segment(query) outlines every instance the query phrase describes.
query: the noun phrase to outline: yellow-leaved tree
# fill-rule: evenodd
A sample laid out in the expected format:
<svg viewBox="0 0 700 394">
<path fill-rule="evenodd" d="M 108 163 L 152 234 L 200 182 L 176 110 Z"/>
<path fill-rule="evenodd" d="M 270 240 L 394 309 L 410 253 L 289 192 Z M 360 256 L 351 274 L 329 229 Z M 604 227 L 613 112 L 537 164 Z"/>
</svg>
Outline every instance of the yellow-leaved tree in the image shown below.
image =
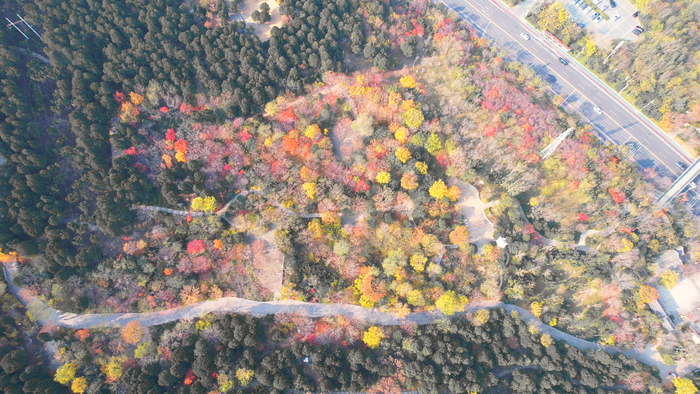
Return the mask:
<svg viewBox="0 0 700 394">
<path fill-rule="evenodd" d="M 376 181 L 381 184 L 385 184 L 389 182 L 391 179 L 391 177 L 389 173 L 384 171 L 380 171 L 376 176 Z"/>
<path fill-rule="evenodd" d="M 552 345 L 553 341 L 552 337 L 548 334 L 543 334 L 541 338 L 541 344 L 546 348 Z"/>
<path fill-rule="evenodd" d="M 236 377 L 239 381 L 242 386 L 247 386 L 252 380 L 254 373 L 254 371 L 249 369 L 237 369 L 236 372 Z"/>
<path fill-rule="evenodd" d="M 406 75 L 402 77 L 401 76 L 400 81 L 401 85 L 406 88 L 411 89 L 415 87 L 416 86 L 416 82 L 414 78 L 410 75 Z"/>
<path fill-rule="evenodd" d="M 542 303 L 536 301 L 531 303 L 531 312 L 534 316 L 539 318 L 542 315 L 543 309 Z"/>
<path fill-rule="evenodd" d="M 417 254 L 413 254 L 410 258 L 410 264 L 416 272 L 420 273 L 424 271 L 426 262 L 427 262 L 427 257 L 421 253 L 415 253 Z"/>
<path fill-rule="evenodd" d="M 483 325 L 483 324 L 487 323 L 490 317 L 490 312 L 486 309 L 481 309 L 474 315 L 473 320 L 474 325 L 479 326 Z"/>
<path fill-rule="evenodd" d="M 403 163 L 405 163 L 412 158 L 410 151 L 407 148 L 403 147 L 398 147 L 395 153 L 396 158 Z"/>
<path fill-rule="evenodd" d="M 75 363 L 67 363 L 57 369 L 53 380 L 61 384 L 66 385 L 72 381 L 75 377 L 77 371 Z"/>
<path fill-rule="evenodd" d="M 307 196 L 310 200 L 314 200 L 317 192 L 317 186 L 315 182 L 307 182 L 302 185 L 303 190 L 306 192 Z"/>
<path fill-rule="evenodd" d="M 439 297 L 435 304 L 437 308 L 439 308 L 442 313 L 446 315 L 454 315 L 454 312 L 461 311 L 468 302 L 468 297 L 461 295 L 458 296 L 454 291 L 446 291 L 443 295 Z"/>
<path fill-rule="evenodd" d="M 126 360 L 126 357 L 122 355 L 117 357 L 110 357 L 107 363 L 102 366 L 101 370 L 105 374 L 107 382 L 112 382 L 116 381 L 120 378 L 123 373 L 123 364 Z"/>
<path fill-rule="evenodd" d="M 192 211 L 202 211 L 212 213 L 216 207 L 216 200 L 214 196 L 203 197 L 197 197 L 192 200 L 191 207 Z"/>
<path fill-rule="evenodd" d="M 566 12 L 562 4 L 558 2 L 555 2 L 547 7 L 540 13 L 538 21 L 538 25 L 543 29 L 552 32 L 557 30 L 560 28 L 563 21 L 560 19 L 560 15 L 561 11 Z"/>
<path fill-rule="evenodd" d="M 71 390 L 76 394 L 82 394 L 87 388 L 87 379 L 84 377 L 79 377 L 81 378 L 77 378 L 72 382 L 71 386 Z"/>
<path fill-rule="evenodd" d="M 411 129 L 417 129 L 423 124 L 424 120 L 424 116 L 421 110 L 417 108 L 413 107 L 405 111 L 403 114 L 404 123 Z"/>
<path fill-rule="evenodd" d="M 446 185 L 442 179 L 435 181 L 431 187 L 429 188 L 429 192 L 430 196 L 440 200 L 446 196 L 448 191 L 448 189 Z"/>
<path fill-rule="evenodd" d="M 669 290 L 674 288 L 677 284 L 679 277 L 679 275 L 677 271 L 671 270 L 667 270 L 661 274 L 661 283 L 665 288 L 669 289 Z"/>
<path fill-rule="evenodd" d="M 384 334 L 380 328 L 376 326 L 373 326 L 363 333 L 363 341 L 370 349 L 374 349 L 378 348 L 380 344 L 382 339 L 384 338 Z"/>
<path fill-rule="evenodd" d="M 672 381 L 676 389 L 676 394 L 694 394 L 698 392 L 698 389 L 690 379 L 677 377 Z"/>
</svg>

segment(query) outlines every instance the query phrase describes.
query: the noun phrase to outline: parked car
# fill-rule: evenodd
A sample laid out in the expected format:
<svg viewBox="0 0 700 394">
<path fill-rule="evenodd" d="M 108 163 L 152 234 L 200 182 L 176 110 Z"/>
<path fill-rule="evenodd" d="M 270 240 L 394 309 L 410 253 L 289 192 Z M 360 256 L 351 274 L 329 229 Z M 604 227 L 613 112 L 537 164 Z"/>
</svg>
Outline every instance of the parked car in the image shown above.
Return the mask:
<svg viewBox="0 0 700 394">
<path fill-rule="evenodd" d="M 685 171 L 687 169 L 687 165 L 679 161 L 675 163 L 677 167 L 683 171 Z"/>
<path fill-rule="evenodd" d="M 593 110 L 597 113 L 600 114 L 604 113 L 603 112 L 601 108 L 597 106 L 594 106 Z"/>
<path fill-rule="evenodd" d="M 617 5 L 615 1 L 614 0 L 610 0 L 609 3 L 612 8 L 615 8 Z"/>
<path fill-rule="evenodd" d="M 593 20 L 594 20 L 600 15 L 597 11 L 596 14 L 595 12 L 591 18 Z"/>
<path fill-rule="evenodd" d="M 555 77 L 553 75 L 549 74 L 548 74 L 544 77 L 551 83 L 555 83 L 557 81 Z"/>
<path fill-rule="evenodd" d="M 598 16 L 596 19 L 597 22 L 600 22 L 602 20 L 602 16 Z"/>
<path fill-rule="evenodd" d="M 631 15 L 633 16 L 631 17 L 637 18 L 639 14 L 639 11 L 637 11 Z"/>
<path fill-rule="evenodd" d="M 698 185 L 694 182 L 692 180 L 689 184 L 690 189 L 695 189 L 697 186 Z"/>
<path fill-rule="evenodd" d="M 637 142 L 631 141 L 627 142 L 624 145 L 629 147 L 631 151 L 632 150 L 636 150 L 640 148 L 640 146 Z"/>
<path fill-rule="evenodd" d="M 638 31 L 637 30 L 633 30 L 632 33 L 637 36 L 639 36 L 641 33 Z"/>
<path fill-rule="evenodd" d="M 636 26 L 635 30 L 636 29 L 640 31 L 640 32 L 644 32 L 645 30 L 644 28 L 640 26 Z"/>
<path fill-rule="evenodd" d="M 528 34 L 521 32 L 520 35 L 524 40 L 529 40 L 530 38 L 530 36 Z"/>
<path fill-rule="evenodd" d="M 558 59 L 561 64 L 565 65 L 565 66 L 569 64 L 567 60 L 561 57 Z"/>
<path fill-rule="evenodd" d="M 619 14 L 615 14 L 617 15 L 614 15 L 613 19 L 615 20 L 613 21 L 616 21 L 620 19 L 620 15 Z"/>
</svg>

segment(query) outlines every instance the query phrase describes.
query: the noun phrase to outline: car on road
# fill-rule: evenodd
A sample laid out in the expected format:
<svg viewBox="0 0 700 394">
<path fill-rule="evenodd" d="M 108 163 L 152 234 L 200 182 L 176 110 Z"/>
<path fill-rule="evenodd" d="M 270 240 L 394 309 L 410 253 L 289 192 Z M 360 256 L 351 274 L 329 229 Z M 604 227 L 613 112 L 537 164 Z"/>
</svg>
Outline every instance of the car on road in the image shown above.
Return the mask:
<svg viewBox="0 0 700 394">
<path fill-rule="evenodd" d="M 600 114 L 604 113 L 603 112 L 601 108 L 597 106 L 594 106 L 593 110 L 597 113 Z"/>
<path fill-rule="evenodd" d="M 687 169 L 687 165 L 680 161 L 675 163 L 676 166 L 683 171 L 685 171 Z"/>
<path fill-rule="evenodd" d="M 530 36 L 528 34 L 521 32 L 520 35 L 523 39 L 528 40 L 530 39 Z"/>
<path fill-rule="evenodd" d="M 560 59 L 558 59 L 561 64 L 565 65 L 565 66 L 569 64 L 567 60 L 561 57 L 558 58 Z"/>
<path fill-rule="evenodd" d="M 631 17 L 637 18 L 639 15 L 639 11 L 637 11 L 631 15 L 633 16 Z"/>
</svg>

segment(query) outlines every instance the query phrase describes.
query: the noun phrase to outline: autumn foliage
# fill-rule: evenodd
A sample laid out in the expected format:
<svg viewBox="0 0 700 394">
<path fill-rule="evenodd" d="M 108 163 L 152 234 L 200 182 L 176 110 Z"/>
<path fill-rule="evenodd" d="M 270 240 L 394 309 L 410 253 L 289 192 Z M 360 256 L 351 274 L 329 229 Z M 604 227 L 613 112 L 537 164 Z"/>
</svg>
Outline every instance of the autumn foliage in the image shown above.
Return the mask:
<svg viewBox="0 0 700 394">
<path fill-rule="evenodd" d="M 121 332 L 122 339 L 127 343 L 134 345 L 138 343 L 142 338 L 144 334 L 144 330 L 140 323 L 136 321 L 131 321 L 126 323 L 122 329 Z"/>
</svg>

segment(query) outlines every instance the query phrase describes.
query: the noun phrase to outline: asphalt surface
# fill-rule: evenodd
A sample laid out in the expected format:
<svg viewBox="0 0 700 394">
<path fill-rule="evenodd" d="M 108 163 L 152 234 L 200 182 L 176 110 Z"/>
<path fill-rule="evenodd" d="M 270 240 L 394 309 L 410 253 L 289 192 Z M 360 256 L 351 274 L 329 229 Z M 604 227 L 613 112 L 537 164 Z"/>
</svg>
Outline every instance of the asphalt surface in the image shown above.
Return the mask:
<svg viewBox="0 0 700 394">
<path fill-rule="evenodd" d="M 662 137 L 661 132 L 649 125 L 648 121 L 623 99 L 606 88 L 603 83 L 595 79 L 585 68 L 574 61 L 575 53 L 567 54 L 544 39 L 539 32 L 523 21 L 500 6 L 489 0 L 439 0 L 458 13 L 480 34 L 508 50 L 509 58 L 531 66 L 546 81 L 546 75 L 555 77 L 555 82 L 549 82 L 553 93 L 560 94 L 566 97 L 564 104 L 567 108 L 575 110 L 606 139 L 617 144 L 637 145 L 634 158 L 642 168 L 655 168 L 659 174 L 675 180 L 682 172 L 675 164 L 680 161 L 689 166 L 693 159 L 688 153 Z M 559 60 L 561 56 L 570 63 L 564 66 Z M 600 115 L 594 111 L 596 105 L 604 112 Z M 524 33 L 530 36 L 529 40 L 522 38 L 519 33 Z"/>
</svg>

